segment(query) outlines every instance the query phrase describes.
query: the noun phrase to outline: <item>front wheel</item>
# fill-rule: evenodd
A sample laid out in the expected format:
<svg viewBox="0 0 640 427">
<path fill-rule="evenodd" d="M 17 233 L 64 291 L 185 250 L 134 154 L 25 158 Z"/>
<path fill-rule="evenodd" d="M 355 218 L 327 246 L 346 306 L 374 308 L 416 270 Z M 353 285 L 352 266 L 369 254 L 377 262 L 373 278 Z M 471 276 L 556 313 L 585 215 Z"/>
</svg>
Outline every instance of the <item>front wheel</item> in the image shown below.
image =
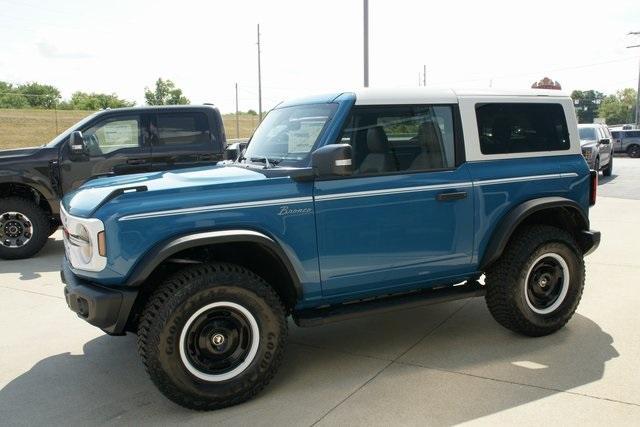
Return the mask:
<svg viewBox="0 0 640 427">
<path fill-rule="evenodd" d="M 40 251 L 45 244 L 49 235 L 50 227 L 48 217 L 40 207 L 30 200 L 17 197 L 0 199 L 0 259 L 19 259 L 28 258 Z"/>
<path fill-rule="evenodd" d="M 486 273 L 486 300 L 489 310 L 498 323 L 511 330 L 529 336 L 541 336 L 551 334 L 565 325 L 573 315 L 581 298 L 584 286 L 585 270 L 582 254 L 572 236 L 562 229 L 549 226 L 531 226 L 522 229 L 513 236 L 502 256 Z"/>
<path fill-rule="evenodd" d="M 138 351 L 148 373 L 155 384 L 166 397 L 178 404 L 191 409 L 202 410 L 216 409 L 240 403 L 251 398 L 269 383 L 280 365 L 287 337 L 285 311 L 277 294 L 265 281 L 251 272 L 237 265 L 217 263 L 193 266 L 180 271 L 158 288 L 150 298 L 142 314 L 138 332 Z"/>
<path fill-rule="evenodd" d="M 603 176 L 608 177 L 612 175 L 613 165 L 613 152 L 610 156 L 609 161 L 607 165 L 603 171 Z"/>
</svg>

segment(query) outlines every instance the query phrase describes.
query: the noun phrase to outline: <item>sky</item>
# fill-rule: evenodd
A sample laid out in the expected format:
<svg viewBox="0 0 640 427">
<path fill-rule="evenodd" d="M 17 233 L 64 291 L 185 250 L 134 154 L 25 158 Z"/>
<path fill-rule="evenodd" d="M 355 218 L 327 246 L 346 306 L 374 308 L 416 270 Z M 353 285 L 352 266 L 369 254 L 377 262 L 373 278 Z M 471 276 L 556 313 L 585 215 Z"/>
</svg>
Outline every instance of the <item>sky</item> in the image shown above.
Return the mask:
<svg viewBox="0 0 640 427">
<path fill-rule="evenodd" d="M 256 25 L 261 24 L 263 107 L 265 111 L 287 98 L 363 86 L 363 29 L 362 0 L 268 0 L 257 1 L 75 0 L 55 1 L 33 0 L 0 0 L 0 80 L 15 83 L 36 81 L 57 86 L 65 99 L 77 90 L 113 93 L 140 104 L 144 103 L 144 87 L 151 87 L 158 77 L 172 79 L 194 103 L 212 102 L 224 112 L 235 111 L 234 83 L 239 83 L 239 110 L 258 109 Z M 628 45 L 640 44 L 640 36 L 628 36 L 629 31 L 640 31 L 640 8 L 637 0 L 579 1 L 514 0 L 457 1 L 369 0 L 370 55 L 370 87 L 416 87 L 425 64 L 427 87 L 480 88 L 527 88 L 545 75 L 560 82 L 565 91 L 595 89 L 609 94 L 626 87 L 637 87 L 640 49 L 626 49 Z"/>
</svg>

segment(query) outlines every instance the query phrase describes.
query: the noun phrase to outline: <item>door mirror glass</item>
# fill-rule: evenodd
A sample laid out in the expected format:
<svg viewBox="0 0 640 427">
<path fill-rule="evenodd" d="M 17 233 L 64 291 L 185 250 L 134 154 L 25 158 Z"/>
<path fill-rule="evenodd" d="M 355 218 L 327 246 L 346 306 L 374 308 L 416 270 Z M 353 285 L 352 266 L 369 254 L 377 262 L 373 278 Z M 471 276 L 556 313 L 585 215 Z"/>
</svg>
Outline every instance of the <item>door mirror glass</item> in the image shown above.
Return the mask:
<svg viewBox="0 0 640 427">
<path fill-rule="evenodd" d="M 315 176 L 319 178 L 327 177 L 348 176 L 352 174 L 352 150 L 350 144 L 334 144 L 319 148 L 312 153 L 312 166 Z"/>
<path fill-rule="evenodd" d="M 600 141 L 600 143 L 607 145 L 611 144 L 610 143 L 610 139 L 608 138 L 602 138 Z"/>
<path fill-rule="evenodd" d="M 79 155 L 86 154 L 86 145 L 81 131 L 73 131 L 70 135 L 69 144 L 70 150 L 72 154 Z"/>
</svg>

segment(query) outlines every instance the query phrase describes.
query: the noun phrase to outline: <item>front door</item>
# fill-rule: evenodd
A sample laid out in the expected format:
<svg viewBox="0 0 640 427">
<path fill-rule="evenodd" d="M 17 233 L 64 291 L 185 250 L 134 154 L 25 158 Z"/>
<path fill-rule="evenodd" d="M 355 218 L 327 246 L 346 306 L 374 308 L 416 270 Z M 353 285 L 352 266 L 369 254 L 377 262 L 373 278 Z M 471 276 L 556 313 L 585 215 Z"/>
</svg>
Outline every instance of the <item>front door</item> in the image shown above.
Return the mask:
<svg viewBox="0 0 640 427">
<path fill-rule="evenodd" d="M 457 125 L 459 118 L 455 105 L 431 106 L 355 107 L 339 142 L 351 144 L 355 171 L 351 177 L 316 182 L 314 195 L 318 234 L 319 258 L 323 294 L 327 296 L 348 295 L 355 296 L 405 290 L 427 286 L 430 281 L 461 275 L 470 271 L 473 242 L 473 189 L 467 169 L 456 151 L 456 140 L 462 137 Z"/>
<path fill-rule="evenodd" d="M 82 130 L 87 149 L 84 155 L 72 155 L 67 144 L 62 148 L 61 155 L 60 179 L 63 193 L 73 190 L 92 177 L 108 175 L 118 175 L 150 171 L 151 155 L 149 146 L 143 143 L 142 132 L 142 120 L 140 114 L 124 114 L 122 115 L 112 115 L 92 124 Z"/>
</svg>

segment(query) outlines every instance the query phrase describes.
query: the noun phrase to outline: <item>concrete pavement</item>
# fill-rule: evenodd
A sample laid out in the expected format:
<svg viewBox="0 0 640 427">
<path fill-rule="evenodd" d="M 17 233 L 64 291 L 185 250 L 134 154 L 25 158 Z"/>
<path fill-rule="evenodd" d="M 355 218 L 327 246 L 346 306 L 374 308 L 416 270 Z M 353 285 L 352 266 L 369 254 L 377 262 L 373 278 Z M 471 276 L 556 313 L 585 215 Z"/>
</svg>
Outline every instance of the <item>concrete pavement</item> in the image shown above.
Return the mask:
<svg viewBox="0 0 640 427">
<path fill-rule="evenodd" d="M 290 324 L 290 344 L 282 368 L 274 380 L 256 399 L 235 407 L 208 413 L 193 412 L 174 405 L 157 392 L 146 375 L 136 353 L 135 337 L 109 337 L 74 316 L 64 304 L 58 268 L 63 249 L 58 234 L 34 260 L 0 261 L 0 425 L 154 424 L 227 425 L 387 425 L 391 424 L 424 425 L 474 424 L 637 425 L 640 421 L 640 317 L 638 311 L 640 300 L 636 278 L 639 273 L 640 204 L 639 200 L 601 197 L 591 213 L 592 227 L 603 232 L 601 248 L 587 259 L 587 285 L 578 312 L 564 329 L 549 337 L 525 338 L 503 329 L 491 318 L 481 298 L 368 317 L 305 330 Z M 601 196 L 609 183 L 601 185 Z"/>
</svg>

